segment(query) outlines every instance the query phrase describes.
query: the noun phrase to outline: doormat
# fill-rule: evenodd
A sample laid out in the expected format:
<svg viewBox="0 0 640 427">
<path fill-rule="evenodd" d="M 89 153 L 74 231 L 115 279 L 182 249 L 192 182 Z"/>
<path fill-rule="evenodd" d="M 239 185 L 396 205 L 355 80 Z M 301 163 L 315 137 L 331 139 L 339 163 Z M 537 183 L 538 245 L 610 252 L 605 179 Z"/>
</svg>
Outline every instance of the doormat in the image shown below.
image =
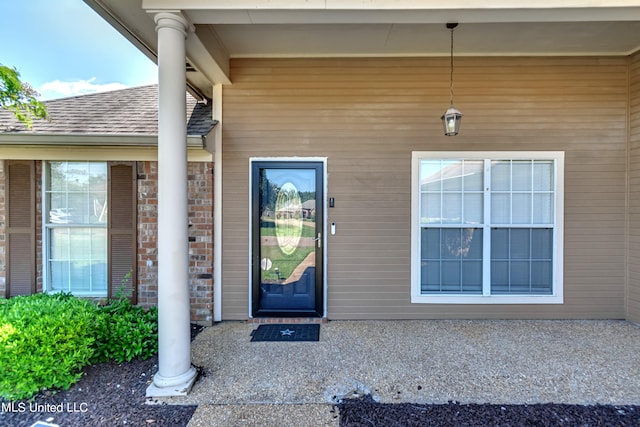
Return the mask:
<svg viewBox="0 0 640 427">
<path fill-rule="evenodd" d="M 251 333 L 252 338 L 251 339 L 252 342 L 285 342 L 294 341 L 298 342 L 307 341 L 319 341 L 320 325 L 316 324 L 268 324 L 266 325 L 261 325 Z"/>
</svg>

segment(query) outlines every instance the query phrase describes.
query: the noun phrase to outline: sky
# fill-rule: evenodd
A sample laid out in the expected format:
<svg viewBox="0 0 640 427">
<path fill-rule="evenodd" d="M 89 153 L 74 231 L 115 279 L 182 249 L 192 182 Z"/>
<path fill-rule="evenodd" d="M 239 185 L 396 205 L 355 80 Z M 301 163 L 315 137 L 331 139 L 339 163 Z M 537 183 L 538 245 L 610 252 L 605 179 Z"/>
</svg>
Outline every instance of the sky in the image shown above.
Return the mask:
<svg viewBox="0 0 640 427">
<path fill-rule="evenodd" d="M 0 64 L 17 69 L 23 82 L 27 82 L 40 93 L 40 100 L 60 98 L 150 84 L 157 82 L 157 66 L 81 0 L 0 0 Z"/>
</svg>

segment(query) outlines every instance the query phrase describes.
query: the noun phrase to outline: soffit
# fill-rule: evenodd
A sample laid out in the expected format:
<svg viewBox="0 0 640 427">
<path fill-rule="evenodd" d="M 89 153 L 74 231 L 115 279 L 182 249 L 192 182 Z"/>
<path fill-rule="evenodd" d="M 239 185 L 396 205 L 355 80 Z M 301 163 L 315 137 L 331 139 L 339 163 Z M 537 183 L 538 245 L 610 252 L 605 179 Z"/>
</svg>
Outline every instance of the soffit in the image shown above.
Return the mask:
<svg viewBox="0 0 640 427">
<path fill-rule="evenodd" d="M 446 3 L 425 0 L 179 0 L 84 0 L 153 59 L 157 51 L 153 13 L 160 10 L 180 12 L 194 24 L 197 31 L 189 35 L 187 42 L 187 60 L 195 70 L 187 73 L 189 81 L 207 95 L 210 83 L 228 83 L 229 58 L 253 57 L 444 56 L 449 54 L 449 32 L 445 27 L 446 22 L 460 22 L 455 31 L 454 53 L 461 56 L 530 55 L 627 55 L 640 49 L 640 1 L 610 0 L 606 2 L 531 0 L 524 9 L 520 0 L 452 0 Z M 211 73 L 211 64 L 216 64 L 220 71 L 216 76 Z"/>
<path fill-rule="evenodd" d="M 459 8 L 447 3 L 450 8 L 423 5 L 432 2 L 398 1 L 394 2 L 374 1 L 368 2 L 358 1 L 333 2 L 335 7 L 314 8 L 315 2 L 279 2 L 281 8 L 275 9 L 265 5 L 249 9 L 232 8 L 231 2 L 220 1 L 216 2 L 193 1 L 182 11 L 194 24 L 209 27 L 231 57 L 326 56 L 361 56 L 444 55 L 449 53 L 449 33 L 444 24 L 448 22 L 457 22 L 461 25 L 455 30 L 455 53 L 461 55 L 626 55 L 640 49 L 640 2 L 612 1 L 605 7 L 583 7 L 579 1 L 563 2 L 577 7 L 496 7 L 511 1 L 492 2 L 492 7 L 478 8 L 463 7 L 487 2 L 458 2 Z M 390 5 L 407 4 L 405 9 L 384 8 L 376 9 L 365 3 Z M 219 9 L 198 8 L 201 3 L 220 3 Z M 287 8 L 284 3 L 304 3 L 304 6 Z M 349 5 L 361 4 L 360 8 L 348 9 Z M 540 5 L 560 2 L 533 2 Z"/>
<path fill-rule="evenodd" d="M 437 56 L 448 55 L 450 50 L 450 35 L 444 24 L 386 24 L 367 23 L 363 24 L 214 24 L 209 26 L 229 52 L 230 57 L 386 56 Z M 537 55 L 553 56 L 568 55 L 627 55 L 640 48 L 640 21 L 598 22 L 460 23 L 454 34 L 454 50 L 456 55 L 475 56 L 516 55 L 524 56 Z"/>
</svg>

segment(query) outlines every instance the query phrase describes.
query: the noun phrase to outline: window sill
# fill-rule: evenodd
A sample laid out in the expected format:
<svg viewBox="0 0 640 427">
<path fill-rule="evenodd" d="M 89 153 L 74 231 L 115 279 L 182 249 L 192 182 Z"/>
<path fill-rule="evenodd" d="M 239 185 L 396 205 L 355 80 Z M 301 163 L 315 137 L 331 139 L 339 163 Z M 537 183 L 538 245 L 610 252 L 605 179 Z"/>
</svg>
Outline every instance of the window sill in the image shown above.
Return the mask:
<svg viewBox="0 0 640 427">
<path fill-rule="evenodd" d="M 411 296 L 411 304 L 509 304 L 564 304 L 563 295 L 494 295 L 490 296 L 472 295 L 414 295 Z"/>
<path fill-rule="evenodd" d="M 80 298 L 107 298 L 107 293 L 105 292 L 100 293 L 80 292 L 69 291 L 55 290 L 48 290 L 45 292 L 52 294 L 65 292 L 69 293 L 75 297 Z"/>
</svg>

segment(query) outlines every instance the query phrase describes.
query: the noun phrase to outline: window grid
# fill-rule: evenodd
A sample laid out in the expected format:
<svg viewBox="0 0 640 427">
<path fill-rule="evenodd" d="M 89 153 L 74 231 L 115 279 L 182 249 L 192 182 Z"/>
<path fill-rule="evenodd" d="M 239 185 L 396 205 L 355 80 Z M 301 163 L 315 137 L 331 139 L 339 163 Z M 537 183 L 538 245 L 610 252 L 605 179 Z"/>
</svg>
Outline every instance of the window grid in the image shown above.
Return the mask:
<svg viewBox="0 0 640 427">
<path fill-rule="evenodd" d="M 555 205 L 553 185 L 553 162 L 545 160 L 511 160 L 504 159 L 500 160 L 486 160 L 489 164 L 488 173 L 492 168 L 492 163 L 509 163 L 509 190 L 497 190 L 493 188 L 492 179 L 490 176 L 486 180 L 492 195 L 507 195 L 509 199 L 509 220 L 505 222 L 498 222 L 493 220 L 493 217 L 489 217 L 492 226 L 528 226 L 547 227 L 554 224 L 553 220 L 555 209 Z M 525 162 L 529 164 L 529 184 L 527 189 L 514 190 L 514 163 L 521 164 Z M 550 184 L 551 190 L 536 190 L 535 180 L 537 174 L 535 165 L 549 164 L 551 168 Z M 529 207 L 529 221 L 517 222 L 513 219 L 516 205 L 516 199 L 513 195 L 528 195 Z M 549 196 L 550 203 L 549 210 L 549 221 L 535 223 L 535 214 L 537 206 L 535 196 L 537 195 L 544 195 Z M 490 199 L 489 203 L 493 202 Z"/>
<path fill-rule="evenodd" d="M 95 263 L 107 261 L 102 257 L 94 257 L 93 241 L 95 232 L 89 231 L 89 249 L 83 253 L 89 256 L 80 257 L 76 256 L 72 253 L 72 247 L 74 239 L 72 230 L 104 230 L 107 227 L 94 227 L 88 228 L 82 225 L 75 225 L 73 226 L 47 226 L 48 232 L 49 242 L 50 246 L 54 242 L 53 233 L 56 231 L 66 232 L 64 236 L 55 236 L 62 237 L 67 242 L 64 256 L 56 257 L 53 254 L 48 257 L 48 261 L 51 271 L 54 263 L 60 263 L 65 266 L 66 274 L 66 280 L 55 285 L 50 281 L 52 290 L 69 292 L 78 291 L 82 293 L 85 292 L 92 294 L 105 292 L 106 282 L 100 281 L 96 281 L 95 276 L 101 270 Z M 88 271 L 84 278 L 84 283 L 88 288 L 79 289 L 73 286 L 74 282 L 74 276 L 72 267 L 74 263 L 83 263 L 87 265 Z M 53 250 L 48 251 L 51 254 Z M 50 273 L 50 277 L 54 276 Z"/>
<path fill-rule="evenodd" d="M 424 190 L 421 185 L 420 191 L 421 197 L 421 205 L 420 212 L 421 224 L 426 225 L 431 225 L 438 224 L 444 227 L 458 227 L 461 225 L 476 225 L 484 221 L 484 214 L 480 215 L 479 221 L 469 221 L 466 212 L 466 195 L 479 195 L 481 200 L 484 192 L 482 188 L 475 190 L 467 190 L 467 177 L 473 173 L 473 169 L 468 168 L 471 163 L 479 163 L 478 161 L 460 160 L 433 160 L 428 163 L 439 165 L 439 188 L 437 190 Z M 446 205 L 445 200 L 447 195 L 459 195 L 460 203 L 458 221 L 445 221 L 447 214 L 445 210 Z M 437 195 L 439 198 L 439 213 L 438 220 L 434 222 L 427 212 L 422 212 L 422 200 L 430 195 Z M 454 164 L 459 161 L 461 168 L 459 176 L 450 177 L 444 178 L 443 173 L 445 164 Z M 454 179 L 458 178 L 462 181 L 458 189 L 453 190 L 444 188 L 445 181 Z"/>
<path fill-rule="evenodd" d="M 507 268 L 507 276 L 506 285 L 497 283 L 491 283 L 491 294 L 509 294 L 513 292 L 521 292 L 529 294 L 549 294 L 552 290 L 542 286 L 538 286 L 534 288 L 535 281 L 534 274 L 535 271 L 534 266 L 536 263 L 540 264 L 545 263 L 549 264 L 553 262 L 553 257 L 535 257 L 535 237 L 534 234 L 535 228 L 528 228 L 528 237 L 527 258 L 519 258 L 514 256 L 513 241 L 513 235 L 514 230 L 524 231 L 524 229 L 516 228 L 501 229 L 507 233 L 507 245 L 505 257 L 495 257 L 492 252 L 490 259 L 491 263 L 505 263 L 510 264 L 515 262 L 527 264 L 527 277 L 526 284 L 514 284 L 513 272 L 513 268 Z M 506 286 L 506 290 L 499 291 L 499 288 Z M 547 253 L 551 254 L 553 252 L 548 249 Z M 525 292 L 521 289 L 526 286 Z M 493 230 L 500 230 L 494 228 Z"/>
<path fill-rule="evenodd" d="M 437 254 L 431 257 L 427 256 L 421 258 L 421 265 L 423 269 L 427 269 L 427 279 L 422 281 L 421 288 L 423 292 L 430 294 L 444 292 L 478 295 L 482 293 L 482 284 L 480 280 L 473 280 L 475 277 L 471 271 L 475 265 L 482 265 L 482 250 L 473 249 L 472 244 L 474 238 L 481 242 L 478 246 L 482 247 L 482 228 L 436 228 L 423 228 L 427 234 L 437 233 Z M 457 272 L 458 282 L 453 284 L 445 278 L 445 265 L 452 265 L 457 263 Z M 429 275 L 434 268 L 437 272 L 437 280 L 430 280 Z M 480 257 L 474 256 L 474 251 L 479 253 Z M 449 254 L 444 253 L 445 247 L 449 250 Z"/>
<path fill-rule="evenodd" d="M 45 191 L 43 220 L 47 239 L 45 247 L 47 263 L 46 280 L 49 290 L 71 292 L 82 295 L 106 296 L 106 243 L 106 216 L 107 212 L 106 199 L 106 162 L 48 162 L 44 182 Z M 52 189 L 53 184 L 52 171 L 53 165 L 63 166 L 59 171 L 65 178 L 69 178 L 70 165 L 75 165 L 79 168 L 85 167 L 87 184 L 84 190 L 74 190 L 70 188 L 69 179 L 62 180 L 64 187 Z M 98 238 L 93 230 L 104 230 L 102 256 L 96 257 L 94 251 L 94 238 Z M 55 195 L 62 196 L 65 208 L 60 209 L 61 216 L 53 215 L 53 199 Z M 74 195 L 83 200 L 83 209 L 77 213 L 77 219 L 73 219 L 72 199 Z M 91 182 L 93 175 L 103 173 L 102 180 L 98 185 L 103 189 L 92 188 Z M 78 240 L 84 243 L 82 257 L 71 252 Z M 62 276 L 55 274 L 55 263 L 61 263 L 64 272 Z M 79 273 L 74 271 L 74 263 L 77 269 L 82 264 L 88 271 L 81 273 L 82 278 L 78 280 Z M 64 253 L 59 253 L 60 249 L 53 250 L 53 244 L 64 245 Z M 97 221 L 92 221 L 92 208 Z"/>
<path fill-rule="evenodd" d="M 512 270 L 508 267 L 508 292 L 504 293 L 493 292 L 491 274 L 492 263 L 499 260 L 491 258 L 491 230 L 499 226 L 507 228 L 511 236 L 511 229 L 528 228 L 530 233 L 528 253 L 532 254 L 533 240 L 531 236 L 534 228 L 551 228 L 553 233 L 555 225 L 555 201 L 553 161 L 547 160 L 539 161 L 535 160 L 517 161 L 521 163 L 526 161 L 529 165 L 529 181 L 528 188 L 514 191 L 514 160 L 498 160 L 484 159 L 483 190 L 478 192 L 484 194 L 482 210 L 483 223 L 483 254 L 482 295 L 533 295 L 541 293 L 533 291 L 533 266 L 535 262 L 542 261 L 553 263 L 553 258 L 538 260 L 530 256 L 526 261 L 528 265 L 528 290 L 524 293 L 519 286 L 519 293 L 510 293 L 515 286 L 512 282 Z M 461 214 L 459 224 L 449 223 L 443 223 L 445 205 L 444 196 L 447 190 L 444 189 L 444 179 L 440 179 L 440 220 L 432 223 L 423 213 L 423 197 L 436 191 L 424 191 L 420 185 L 420 200 L 419 207 L 420 229 L 425 230 L 436 228 L 444 229 L 453 228 L 459 228 L 465 224 L 464 196 L 465 192 L 464 179 L 466 173 L 465 166 L 467 162 L 463 160 L 458 160 L 462 165 L 461 205 Z M 492 217 L 493 208 L 492 203 L 494 194 L 507 194 L 509 198 L 509 220 L 507 224 L 497 223 L 493 224 Z M 492 184 L 492 163 L 501 161 L 509 163 L 509 190 L 494 190 Z M 529 222 L 514 223 L 515 202 L 514 194 L 527 194 L 529 198 Z M 535 194 L 542 194 L 550 196 L 550 209 L 549 216 L 550 222 L 534 223 L 536 209 Z M 550 190 L 536 190 L 535 186 L 536 172 L 535 167 L 537 163 L 550 163 Z M 443 292 L 444 283 L 443 278 L 442 257 L 438 260 L 425 258 L 420 254 L 421 264 L 438 262 L 440 280 L 439 291 Z M 422 295 L 438 295 L 436 291 L 424 292 L 425 282 L 421 280 Z M 508 257 L 507 262 L 511 264 L 511 239 L 509 239 Z M 463 265 L 462 260 L 459 265 L 461 278 Z M 553 280 L 550 276 L 551 284 L 551 294 L 553 291 Z M 460 284 L 460 292 L 464 287 L 461 279 Z M 446 161 L 439 160 L 441 167 Z M 447 293 L 455 293 L 448 289 Z"/>
</svg>

